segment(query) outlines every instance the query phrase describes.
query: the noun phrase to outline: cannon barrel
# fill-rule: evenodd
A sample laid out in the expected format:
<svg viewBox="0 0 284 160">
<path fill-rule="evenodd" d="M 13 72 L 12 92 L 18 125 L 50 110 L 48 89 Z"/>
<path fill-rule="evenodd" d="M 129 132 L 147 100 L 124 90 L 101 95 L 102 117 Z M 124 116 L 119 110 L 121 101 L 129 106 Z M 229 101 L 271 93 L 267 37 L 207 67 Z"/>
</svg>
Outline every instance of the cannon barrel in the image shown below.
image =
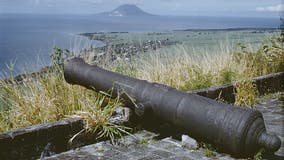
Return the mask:
<svg viewBox="0 0 284 160">
<path fill-rule="evenodd" d="M 64 76 L 66 81 L 71 84 L 81 85 L 97 91 L 112 92 L 114 97 L 120 94 L 128 104 L 133 104 L 136 113 L 143 115 L 144 111 L 151 111 L 154 116 L 165 121 L 170 123 L 187 131 L 188 135 L 214 145 L 221 150 L 236 156 L 247 156 L 252 155 L 262 148 L 269 152 L 273 153 L 279 149 L 281 144 L 280 138 L 275 135 L 267 133 L 262 114 L 256 110 L 242 107 L 238 107 L 220 102 L 194 94 L 186 93 L 164 85 L 150 82 L 133 78 L 103 69 L 95 65 L 90 65 L 86 63 L 80 58 L 73 58 L 66 61 L 64 65 Z"/>
</svg>

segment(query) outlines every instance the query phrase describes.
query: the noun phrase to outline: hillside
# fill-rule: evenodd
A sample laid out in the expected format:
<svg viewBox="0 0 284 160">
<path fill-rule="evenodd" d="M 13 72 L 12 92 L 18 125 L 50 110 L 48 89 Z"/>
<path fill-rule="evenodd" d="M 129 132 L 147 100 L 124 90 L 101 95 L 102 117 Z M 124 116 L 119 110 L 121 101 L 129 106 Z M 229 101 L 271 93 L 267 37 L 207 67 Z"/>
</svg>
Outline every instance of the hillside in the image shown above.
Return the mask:
<svg viewBox="0 0 284 160">
<path fill-rule="evenodd" d="M 124 4 L 126 5 L 122 5 L 113 10 L 109 12 L 104 12 L 99 14 L 99 15 L 104 16 L 109 16 L 113 17 L 111 16 L 121 17 L 134 16 L 138 16 L 136 17 L 141 16 L 139 17 L 144 16 L 153 16 L 153 15 L 146 12 L 141 9 L 135 5 L 129 4 Z"/>
</svg>

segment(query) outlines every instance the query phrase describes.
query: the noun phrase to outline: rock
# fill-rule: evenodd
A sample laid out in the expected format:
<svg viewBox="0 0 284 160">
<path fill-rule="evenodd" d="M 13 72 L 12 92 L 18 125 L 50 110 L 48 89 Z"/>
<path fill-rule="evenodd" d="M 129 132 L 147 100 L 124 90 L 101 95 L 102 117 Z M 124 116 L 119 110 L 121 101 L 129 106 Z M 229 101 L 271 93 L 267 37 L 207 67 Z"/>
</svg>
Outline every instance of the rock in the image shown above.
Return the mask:
<svg viewBox="0 0 284 160">
<path fill-rule="evenodd" d="M 194 150 L 198 148 L 198 144 L 196 140 L 186 135 L 182 135 L 182 146 L 189 149 L 194 149 Z"/>
<path fill-rule="evenodd" d="M 110 123 L 118 125 L 124 125 L 130 123 L 130 117 L 132 113 L 130 109 L 125 107 L 117 107 L 114 112 L 112 116 L 109 120 Z"/>
<path fill-rule="evenodd" d="M 165 138 L 160 140 L 156 140 L 157 134 L 143 130 L 131 135 L 126 136 L 118 140 L 118 145 L 112 145 L 110 141 L 105 141 L 78 148 L 78 149 L 54 155 L 50 157 L 46 157 L 45 159 L 52 160 L 66 159 L 70 160 L 77 159 L 100 159 L 117 160 L 121 159 L 136 160 L 147 160 L 145 159 L 154 160 L 156 159 L 163 160 L 200 160 L 218 159 L 225 160 L 236 160 L 228 155 L 216 153 L 216 156 L 212 157 L 206 157 L 204 150 L 189 150 L 183 147 L 182 146 L 180 141 L 170 138 Z"/>
</svg>

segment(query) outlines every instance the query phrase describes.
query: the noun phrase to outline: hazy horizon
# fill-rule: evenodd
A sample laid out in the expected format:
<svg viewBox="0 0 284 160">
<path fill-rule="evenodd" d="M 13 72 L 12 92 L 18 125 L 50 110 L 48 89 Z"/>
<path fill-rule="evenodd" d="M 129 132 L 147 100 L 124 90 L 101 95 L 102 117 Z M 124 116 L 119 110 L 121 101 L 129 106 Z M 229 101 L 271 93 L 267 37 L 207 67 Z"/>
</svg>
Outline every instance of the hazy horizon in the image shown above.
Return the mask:
<svg viewBox="0 0 284 160">
<path fill-rule="evenodd" d="M 201 0 L 197 1 L 189 0 L 155 0 L 157 1 L 149 0 L 76 0 L 0 0 L 0 14 L 12 13 L 15 14 L 95 14 L 110 11 L 124 4 L 134 4 L 146 12 L 157 15 L 187 16 L 202 16 L 225 17 L 266 17 L 277 18 L 282 16 L 284 11 L 284 5 L 283 0 L 252 0 L 248 1 L 242 0 L 235 1 L 219 0 L 214 1 L 208 0 Z"/>
</svg>

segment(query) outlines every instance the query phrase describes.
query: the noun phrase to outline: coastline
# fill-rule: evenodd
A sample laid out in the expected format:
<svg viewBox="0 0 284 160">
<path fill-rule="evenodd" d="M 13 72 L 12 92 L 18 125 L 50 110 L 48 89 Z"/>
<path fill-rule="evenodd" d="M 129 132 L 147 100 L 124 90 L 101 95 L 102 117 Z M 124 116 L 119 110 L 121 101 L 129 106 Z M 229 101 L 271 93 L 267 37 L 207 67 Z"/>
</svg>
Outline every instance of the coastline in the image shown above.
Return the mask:
<svg viewBox="0 0 284 160">
<path fill-rule="evenodd" d="M 80 33 L 76 35 L 85 37 L 90 40 L 94 40 L 102 44 L 97 47 L 92 45 L 88 48 L 83 49 L 77 54 L 84 57 L 89 56 L 93 57 L 90 61 L 95 62 L 102 58 L 109 55 L 112 62 L 118 59 L 127 59 L 140 53 L 150 52 L 151 51 L 162 48 L 166 48 L 170 46 L 181 45 L 195 45 L 195 47 L 207 47 L 211 45 L 218 46 L 217 42 L 213 43 L 203 38 L 210 36 L 215 37 L 222 36 L 222 31 L 225 34 L 230 34 L 236 32 L 233 36 L 240 34 L 243 32 L 252 36 L 268 34 L 274 34 L 280 32 L 279 28 L 228 28 L 224 29 L 190 29 L 180 30 L 164 31 L 156 32 L 158 31 L 148 32 L 94 32 Z M 25 73 L 21 73 L 14 75 L 14 79 L 20 81 L 33 77 L 39 73 L 44 73 L 53 65 L 42 66 L 38 71 L 34 72 Z M 10 77 L 2 77 L 1 81 L 2 80 L 9 81 Z M 259 41 L 251 41 L 251 43 L 262 43 Z M 242 40 L 247 40 L 243 37 L 236 37 Z M 200 42 L 204 41 L 204 40 L 208 41 L 202 44 Z M 180 38 L 174 38 L 177 34 Z M 218 39 L 226 38 L 226 35 Z M 200 46 L 196 46 L 195 44 L 201 44 Z M 190 41 L 194 39 L 194 42 Z"/>
</svg>

